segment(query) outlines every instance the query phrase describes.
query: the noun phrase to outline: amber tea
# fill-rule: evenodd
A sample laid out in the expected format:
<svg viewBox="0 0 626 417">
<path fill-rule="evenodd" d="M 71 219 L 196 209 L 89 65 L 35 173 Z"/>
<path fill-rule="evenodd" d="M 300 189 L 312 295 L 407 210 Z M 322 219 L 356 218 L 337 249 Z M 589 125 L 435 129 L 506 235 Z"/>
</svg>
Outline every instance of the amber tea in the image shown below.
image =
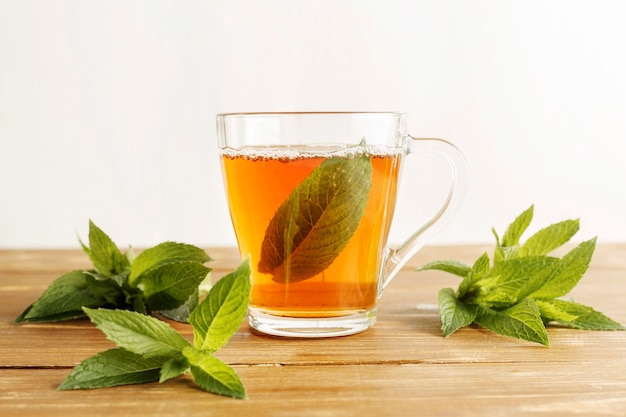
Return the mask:
<svg viewBox="0 0 626 417">
<path fill-rule="evenodd" d="M 252 276 L 253 283 L 250 307 L 266 314 L 313 318 L 339 316 L 367 311 L 376 305 L 382 259 L 379 255 L 385 246 L 394 208 L 397 181 L 401 158 L 401 152 L 376 152 L 362 146 L 356 150 L 328 153 L 251 150 L 223 154 L 223 166 L 231 215 L 242 258 L 249 257 L 253 269 Z"/>
</svg>

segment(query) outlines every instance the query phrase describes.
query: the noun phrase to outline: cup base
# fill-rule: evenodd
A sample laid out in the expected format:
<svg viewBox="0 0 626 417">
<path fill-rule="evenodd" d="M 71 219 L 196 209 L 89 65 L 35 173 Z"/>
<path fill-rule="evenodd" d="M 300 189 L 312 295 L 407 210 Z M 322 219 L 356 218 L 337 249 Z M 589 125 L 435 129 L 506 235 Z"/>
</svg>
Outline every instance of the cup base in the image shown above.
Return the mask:
<svg viewBox="0 0 626 417">
<path fill-rule="evenodd" d="M 259 332 L 275 336 L 303 338 L 319 338 L 345 336 L 362 332 L 373 326 L 376 320 L 376 308 L 369 310 L 339 317 L 330 317 L 310 318 L 288 317 L 269 314 L 251 307 L 249 309 L 249 323 L 252 328 Z"/>
</svg>

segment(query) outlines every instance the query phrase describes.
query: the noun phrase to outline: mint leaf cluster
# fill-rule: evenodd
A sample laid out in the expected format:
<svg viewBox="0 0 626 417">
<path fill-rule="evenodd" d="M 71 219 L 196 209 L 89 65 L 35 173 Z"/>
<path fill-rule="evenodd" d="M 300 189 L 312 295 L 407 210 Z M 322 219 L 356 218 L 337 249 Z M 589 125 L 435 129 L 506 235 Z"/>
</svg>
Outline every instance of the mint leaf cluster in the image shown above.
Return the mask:
<svg viewBox="0 0 626 417">
<path fill-rule="evenodd" d="M 549 346 L 549 340 L 545 325 L 553 321 L 570 328 L 594 330 L 625 330 L 623 326 L 590 307 L 562 298 L 572 290 L 587 270 L 596 246 L 596 238 L 584 241 L 560 258 L 548 255 L 553 251 L 569 241 L 579 229 L 579 220 L 568 220 L 554 224 L 538 231 L 521 244 L 520 240 L 533 219 L 534 205 L 520 215 L 510 224 L 501 238 L 492 228 L 496 243 L 492 262 L 486 252 L 470 266 L 456 260 L 440 260 L 426 264 L 418 270 L 440 270 L 459 276 L 462 280 L 456 292 L 448 287 L 439 292 L 438 305 L 444 336 L 448 337 L 459 329 L 474 323 L 496 333 Z"/>
<path fill-rule="evenodd" d="M 34 303 L 15 319 L 15 323 L 26 322 L 54 322 L 85 317 L 84 307 L 132 310 L 145 314 L 157 311 L 166 317 L 179 321 L 186 321 L 190 313 L 199 302 L 199 286 L 207 277 L 211 269 L 203 265 L 212 259 L 201 249 L 191 245 L 173 242 L 165 242 L 141 252 L 135 259 L 131 247 L 123 254 L 107 234 L 90 221 L 89 226 L 89 245 L 81 244 L 93 264 L 93 269 L 71 271 L 57 278 Z"/>
<path fill-rule="evenodd" d="M 246 398 L 246 391 L 235 370 L 212 355 L 225 345 L 240 326 L 246 314 L 250 295 L 250 272 L 249 261 L 244 261 L 237 270 L 221 279 L 212 287 L 207 296 L 193 311 L 188 320 L 193 328 L 193 345 L 168 324 L 153 317 L 133 311 L 83 308 L 84 312 L 109 339 L 117 344 L 118 348 L 107 350 L 85 360 L 75 367 L 58 389 L 62 390 L 98 388 L 158 381 L 163 382 L 189 372 L 202 389 L 217 394 L 237 398 Z"/>
</svg>

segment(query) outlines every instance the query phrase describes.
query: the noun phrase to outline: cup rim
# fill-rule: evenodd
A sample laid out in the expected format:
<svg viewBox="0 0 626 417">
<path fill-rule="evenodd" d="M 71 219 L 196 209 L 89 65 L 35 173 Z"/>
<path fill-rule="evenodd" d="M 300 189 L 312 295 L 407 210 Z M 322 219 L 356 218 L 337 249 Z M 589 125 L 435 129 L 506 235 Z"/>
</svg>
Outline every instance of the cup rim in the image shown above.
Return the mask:
<svg viewBox="0 0 626 417">
<path fill-rule="evenodd" d="M 315 115 L 375 115 L 402 116 L 406 113 L 395 111 L 270 111 L 266 112 L 230 112 L 218 113 L 216 117 L 243 117 L 266 116 L 279 116 L 283 115 L 287 116 L 308 115 L 314 116 Z"/>
</svg>

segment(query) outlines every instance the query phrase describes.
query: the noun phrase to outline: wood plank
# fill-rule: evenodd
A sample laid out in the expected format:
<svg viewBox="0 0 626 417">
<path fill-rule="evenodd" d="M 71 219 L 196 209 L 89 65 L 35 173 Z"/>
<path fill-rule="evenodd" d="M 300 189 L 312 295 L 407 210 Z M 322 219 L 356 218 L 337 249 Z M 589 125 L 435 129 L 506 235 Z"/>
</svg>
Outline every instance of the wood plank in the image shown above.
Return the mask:
<svg viewBox="0 0 626 417">
<path fill-rule="evenodd" d="M 77 416 L 152 416 L 156 415 L 193 416 L 230 416 L 234 415 L 264 417 L 303 415 L 314 417 L 331 415 L 356 416 L 372 415 L 376 416 L 443 415 L 527 416 L 532 413 L 547 415 L 623 416 L 626 405 L 626 378 L 622 370 L 609 366 L 598 369 L 594 363 L 568 364 L 537 363 L 524 366 L 518 363 L 494 363 L 487 367 L 480 364 L 460 364 L 444 366 L 434 364 L 372 365 L 234 366 L 247 388 L 248 400 L 234 400 L 209 394 L 197 389 L 189 378 L 184 377 L 161 384 L 154 383 L 94 390 L 58 392 L 54 390 L 68 372 L 56 369 L 34 370 L 0 370 L 0 414 L 13 417 L 39 415 L 68 417 Z"/>
<path fill-rule="evenodd" d="M 427 318 L 412 315 L 383 317 L 376 327 L 364 333 L 348 337 L 328 339 L 281 339 L 249 332 L 245 325 L 216 356 L 231 364 L 270 365 L 296 364 L 300 365 L 317 364 L 445 363 L 564 362 L 583 362 L 593 358 L 611 362 L 615 366 L 623 366 L 626 370 L 626 332 L 590 332 L 556 328 L 548 329 L 552 346 L 547 348 L 514 339 L 502 337 L 476 327 L 462 329 L 456 334 L 447 339 L 442 338 L 438 325 L 438 318 L 433 315 Z M 86 321 L 82 326 L 55 326 L 51 328 L 44 325 L 30 325 L 2 332 L 4 336 L 0 340 L 0 367 L 71 367 L 88 357 L 115 346 Z M 191 331 L 188 326 L 180 325 L 187 338 L 191 341 Z"/>
</svg>

